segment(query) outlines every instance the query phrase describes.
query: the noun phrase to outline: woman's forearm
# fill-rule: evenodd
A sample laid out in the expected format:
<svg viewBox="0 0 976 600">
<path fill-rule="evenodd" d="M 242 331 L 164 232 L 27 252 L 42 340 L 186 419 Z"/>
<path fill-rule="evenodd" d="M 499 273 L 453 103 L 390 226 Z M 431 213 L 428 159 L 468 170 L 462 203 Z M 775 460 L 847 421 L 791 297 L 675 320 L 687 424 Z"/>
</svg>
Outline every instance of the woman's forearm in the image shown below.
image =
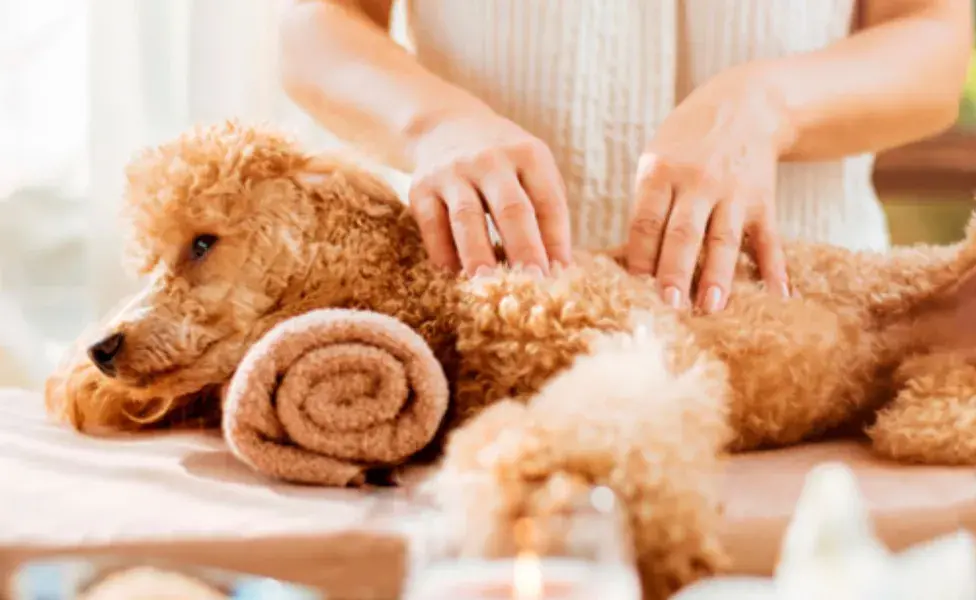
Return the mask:
<svg viewBox="0 0 976 600">
<path fill-rule="evenodd" d="M 420 66 L 410 54 L 392 40 L 381 27 L 367 16 L 369 11 L 358 2 L 334 0 L 291 1 L 284 11 L 281 23 L 281 62 L 283 83 L 289 96 L 324 127 L 356 147 L 399 169 L 411 171 L 410 147 L 412 143 L 444 115 L 466 110 L 480 110 L 485 108 L 479 100 L 442 80 Z"/>
<path fill-rule="evenodd" d="M 865 28 L 856 34 L 820 51 L 743 67 L 751 79 L 766 89 L 774 104 L 783 110 L 782 155 L 783 160 L 825 160 L 862 152 L 876 152 L 932 135 L 948 127 L 955 121 L 972 45 L 972 21 L 970 0 L 871 0 L 867 2 Z"/>
</svg>

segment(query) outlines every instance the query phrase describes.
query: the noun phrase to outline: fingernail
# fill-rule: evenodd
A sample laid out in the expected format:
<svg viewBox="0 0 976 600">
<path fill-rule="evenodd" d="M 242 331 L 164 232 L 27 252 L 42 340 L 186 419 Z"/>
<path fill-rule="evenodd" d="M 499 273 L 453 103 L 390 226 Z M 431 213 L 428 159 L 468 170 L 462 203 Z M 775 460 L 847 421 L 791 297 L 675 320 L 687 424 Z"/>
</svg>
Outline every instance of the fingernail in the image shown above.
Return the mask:
<svg viewBox="0 0 976 600">
<path fill-rule="evenodd" d="M 703 308 L 705 312 L 710 314 L 716 312 L 721 308 L 722 294 L 722 289 L 716 286 L 708 288 L 704 297 Z"/>
<path fill-rule="evenodd" d="M 491 276 L 492 270 L 489 266 L 482 265 L 475 270 L 474 277 L 478 278 L 482 277 L 486 277 Z"/>
<path fill-rule="evenodd" d="M 783 281 L 780 285 L 781 292 L 784 298 L 790 298 L 792 296 L 789 284 Z"/>
<path fill-rule="evenodd" d="M 682 301 L 680 291 L 674 287 L 666 287 L 663 292 L 663 300 L 674 309 L 680 309 Z"/>
<path fill-rule="evenodd" d="M 541 280 L 544 276 L 542 269 L 535 265 L 531 265 L 524 268 L 527 274 L 534 279 Z"/>
</svg>

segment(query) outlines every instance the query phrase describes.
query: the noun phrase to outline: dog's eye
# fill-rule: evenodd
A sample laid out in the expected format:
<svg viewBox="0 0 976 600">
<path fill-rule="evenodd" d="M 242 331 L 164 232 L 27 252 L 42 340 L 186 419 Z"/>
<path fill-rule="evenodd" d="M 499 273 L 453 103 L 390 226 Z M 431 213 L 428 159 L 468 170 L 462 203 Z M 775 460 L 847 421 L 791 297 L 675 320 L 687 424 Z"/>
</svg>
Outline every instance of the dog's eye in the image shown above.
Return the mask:
<svg viewBox="0 0 976 600">
<path fill-rule="evenodd" d="M 190 257 L 194 260 L 199 260 L 205 257 L 212 249 L 218 241 L 218 237 L 211 234 L 203 234 L 198 236 L 192 241 L 190 249 Z"/>
</svg>

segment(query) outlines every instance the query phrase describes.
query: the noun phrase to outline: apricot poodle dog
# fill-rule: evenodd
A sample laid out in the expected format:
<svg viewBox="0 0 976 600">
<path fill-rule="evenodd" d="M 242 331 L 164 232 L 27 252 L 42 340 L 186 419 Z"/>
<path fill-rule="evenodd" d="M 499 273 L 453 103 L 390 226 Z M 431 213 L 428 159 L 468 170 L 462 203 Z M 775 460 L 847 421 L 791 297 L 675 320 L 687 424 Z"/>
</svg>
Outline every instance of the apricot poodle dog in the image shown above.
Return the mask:
<svg viewBox="0 0 976 600">
<path fill-rule="evenodd" d="M 628 276 L 616 252 L 578 252 L 575 263 L 540 283 L 509 267 L 483 280 L 454 277 L 429 265 L 415 220 L 393 191 L 378 178 L 338 159 L 311 156 L 279 134 L 231 123 L 194 130 L 137 158 L 129 169 L 125 203 L 132 236 L 128 253 L 147 280 L 144 290 L 83 341 L 46 385 L 49 410 L 82 432 L 136 429 L 219 417 L 219 394 L 247 349 L 276 323 L 311 309 L 333 307 L 368 309 L 394 316 L 420 332 L 441 360 L 452 386 L 451 426 L 437 486 L 446 504 L 478 514 L 469 533 L 473 544 L 504 545 L 498 524 L 522 514 L 556 509 L 569 488 L 599 484 L 610 486 L 622 501 L 632 527 L 647 598 L 659 598 L 726 564 L 716 531 L 720 512 L 713 489 L 723 452 L 791 444 L 840 431 L 866 429 L 878 453 L 901 460 L 976 465 L 976 327 L 971 316 L 976 310 L 976 238 L 973 228 L 958 246 L 902 249 L 883 255 L 794 242 L 786 248 L 794 297 L 786 301 L 762 290 L 753 261 L 743 254 L 728 309 L 710 316 L 675 310 L 658 300 L 653 279 Z M 470 476 L 490 482 L 488 488 L 457 484 Z"/>
</svg>

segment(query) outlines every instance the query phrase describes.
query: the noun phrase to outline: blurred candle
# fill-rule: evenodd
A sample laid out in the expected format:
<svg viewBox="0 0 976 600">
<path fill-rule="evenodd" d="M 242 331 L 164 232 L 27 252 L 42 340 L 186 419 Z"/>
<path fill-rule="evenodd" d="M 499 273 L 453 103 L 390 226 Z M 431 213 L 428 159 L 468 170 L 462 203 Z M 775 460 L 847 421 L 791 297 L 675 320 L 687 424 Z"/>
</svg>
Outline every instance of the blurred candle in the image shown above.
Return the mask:
<svg viewBox="0 0 976 600">
<path fill-rule="evenodd" d="M 639 582 L 632 570 L 568 557 L 540 557 L 530 554 L 522 554 L 513 559 L 501 560 L 473 559 L 453 561 L 428 566 L 414 577 L 404 600 L 591 600 L 595 599 L 620 600 L 639 600 Z"/>
</svg>

